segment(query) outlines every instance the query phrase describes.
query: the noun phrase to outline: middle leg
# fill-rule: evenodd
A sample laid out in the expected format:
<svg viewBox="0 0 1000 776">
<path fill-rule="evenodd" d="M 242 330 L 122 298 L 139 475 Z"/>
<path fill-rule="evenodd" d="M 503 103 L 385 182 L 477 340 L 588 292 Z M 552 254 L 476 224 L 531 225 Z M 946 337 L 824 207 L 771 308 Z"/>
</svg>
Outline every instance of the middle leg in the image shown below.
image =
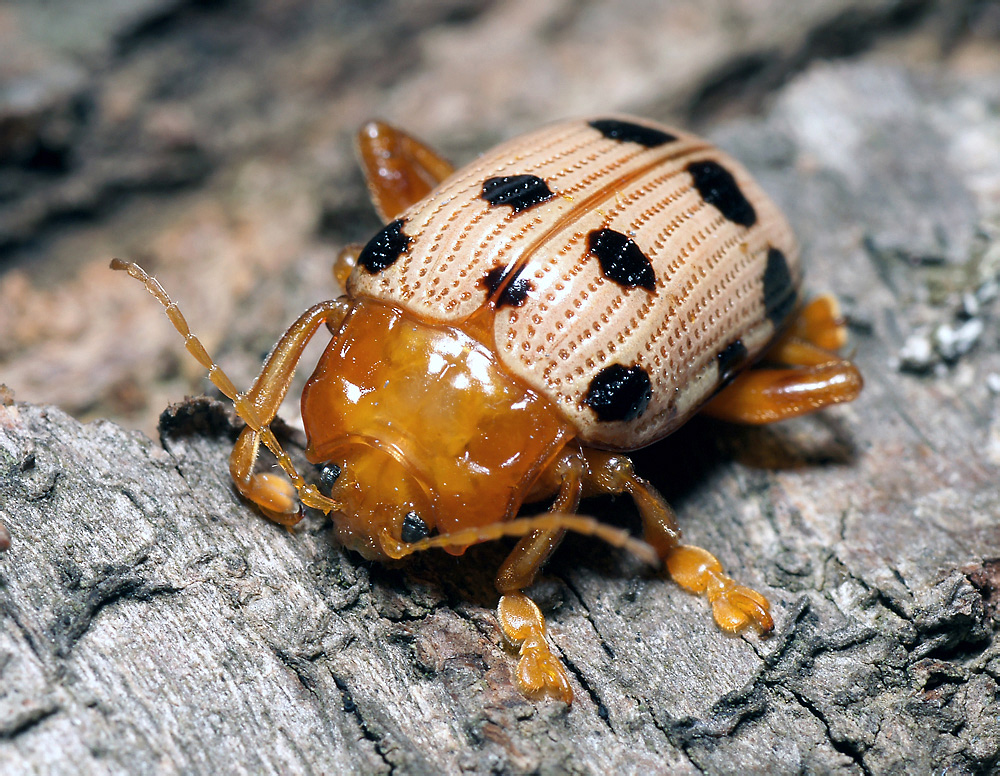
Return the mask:
<svg viewBox="0 0 1000 776">
<path fill-rule="evenodd" d="M 632 462 L 627 456 L 593 449 L 583 449 L 586 466 L 583 496 L 626 493 L 633 498 L 643 523 L 644 540 L 654 548 L 663 560 L 670 575 L 677 584 L 690 592 L 707 595 L 715 621 L 725 631 L 734 633 L 752 625 L 764 634 L 774 628 L 767 599 L 757 591 L 739 584 L 725 573 L 719 560 L 705 549 L 683 543 L 675 512 L 650 483 L 635 474 Z"/>
<path fill-rule="evenodd" d="M 390 222 L 411 205 L 421 199 L 453 172 L 453 166 L 428 146 L 399 129 L 380 121 L 369 121 L 358 133 L 357 142 L 364 174 L 374 206 L 384 222 Z"/>
</svg>

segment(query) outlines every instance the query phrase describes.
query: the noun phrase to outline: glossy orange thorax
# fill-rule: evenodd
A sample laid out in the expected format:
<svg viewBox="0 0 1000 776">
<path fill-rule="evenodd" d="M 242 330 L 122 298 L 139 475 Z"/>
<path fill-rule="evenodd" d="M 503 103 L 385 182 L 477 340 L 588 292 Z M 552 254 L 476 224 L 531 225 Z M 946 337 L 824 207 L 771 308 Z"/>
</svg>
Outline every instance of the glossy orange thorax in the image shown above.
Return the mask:
<svg viewBox="0 0 1000 776">
<path fill-rule="evenodd" d="M 345 505 L 335 520 L 342 542 L 372 558 L 383 554 L 377 537 L 383 529 L 399 540 L 403 516 L 415 511 L 430 529 L 442 534 L 507 519 L 516 512 L 533 481 L 574 434 L 553 404 L 507 374 L 490 348 L 460 328 L 420 321 L 395 307 L 364 298 L 357 301 L 320 360 L 302 395 L 302 412 L 309 444 L 305 454 L 312 463 L 336 463 L 343 470 L 330 495 Z"/>
</svg>

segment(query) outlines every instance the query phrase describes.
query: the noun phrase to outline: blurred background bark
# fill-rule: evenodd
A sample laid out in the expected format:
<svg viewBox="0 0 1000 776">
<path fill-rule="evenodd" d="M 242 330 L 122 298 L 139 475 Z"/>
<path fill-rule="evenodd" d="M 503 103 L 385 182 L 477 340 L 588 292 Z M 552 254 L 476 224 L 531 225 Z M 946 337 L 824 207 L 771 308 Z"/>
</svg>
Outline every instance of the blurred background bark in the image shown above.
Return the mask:
<svg viewBox="0 0 1000 776">
<path fill-rule="evenodd" d="M 13 539 L 0 561 L 0 772 L 248 772 L 705 772 L 990 773 L 1000 767 L 998 604 L 1000 600 L 1000 348 L 1000 3 L 980 0 L 677 0 L 461 2 L 457 0 L 111 0 L 22 2 L 0 5 L 0 381 L 14 393 L 0 406 L 0 517 Z M 594 543 L 572 538 L 538 587 L 558 647 L 575 675 L 574 707 L 520 698 L 493 621 L 491 579 L 504 548 L 475 548 L 465 560 L 430 556 L 394 570 L 365 563 L 337 548 L 317 515 L 293 536 L 268 524 L 232 495 L 225 462 L 234 427 L 220 404 L 189 402 L 156 426 L 161 409 L 209 386 L 156 305 L 138 285 L 106 269 L 112 255 L 141 261 L 181 304 L 194 329 L 239 385 L 248 385 L 278 334 L 309 304 L 339 294 L 329 269 L 342 244 L 366 240 L 378 227 L 353 158 L 353 131 L 373 115 L 403 126 L 461 164 L 496 142 L 555 119 L 615 111 L 631 112 L 704 132 L 746 162 L 789 215 L 804 245 L 808 287 L 842 296 L 868 389 L 857 404 L 770 429 L 738 430 L 700 420 L 638 456 L 639 467 L 674 501 L 690 538 L 716 551 L 737 577 L 764 589 L 776 604 L 777 633 L 729 640 L 712 628 L 704 604 Z M 628 525 L 631 506 L 609 500 L 599 514 Z M 296 440 L 297 401 L 282 411 Z"/>
</svg>

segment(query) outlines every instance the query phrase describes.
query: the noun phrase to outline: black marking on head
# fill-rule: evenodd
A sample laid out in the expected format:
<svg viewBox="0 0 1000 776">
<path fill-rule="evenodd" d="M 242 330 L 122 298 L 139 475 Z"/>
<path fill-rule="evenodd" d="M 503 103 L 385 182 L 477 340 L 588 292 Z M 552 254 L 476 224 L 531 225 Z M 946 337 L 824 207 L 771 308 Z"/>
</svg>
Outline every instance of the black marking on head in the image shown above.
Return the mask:
<svg viewBox="0 0 1000 776">
<path fill-rule="evenodd" d="M 421 517 L 415 512 L 411 511 L 405 515 L 402 524 L 400 538 L 402 542 L 411 543 L 421 540 L 429 536 L 430 531 L 427 525 Z"/>
<path fill-rule="evenodd" d="M 500 266 L 492 269 L 483 277 L 480 283 L 487 291 L 490 297 L 496 297 L 494 303 L 498 309 L 504 306 L 519 307 L 524 304 L 528 294 L 533 288 L 529 280 L 520 277 L 522 267 L 517 269 L 513 275 L 506 275 L 508 267 Z"/>
<path fill-rule="evenodd" d="M 747 227 L 753 226 L 757 221 L 756 210 L 743 194 L 731 173 L 715 161 L 704 160 L 689 163 L 686 169 L 693 177 L 695 186 L 704 200 L 715 207 L 729 220 Z"/>
<path fill-rule="evenodd" d="M 320 490 L 325 496 L 330 497 L 334 485 L 341 473 L 341 467 L 334 463 L 329 463 L 323 467 L 320 473 L 320 482 L 319 486 Z"/>
<path fill-rule="evenodd" d="M 494 207 L 508 205 L 512 206 L 512 213 L 517 213 L 530 208 L 546 201 L 554 196 L 545 181 L 534 175 L 523 174 L 510 176 L 494 177 L 484 180 L 481 197 Z"/>
<path fill-rule="evenodd" d="M 654 291 L 656 278 L 651 262 L 634 241 L 622 233 L 609 229 L 598 229 L 590 232 L 588 236 L 589 252 L 597 258 L 605 276 L 621 286 L 629 288 L 640 286 L 649 291 Z"/>
<path fill-rule="evenodd" d="M 395 263 L 399 256 L 407 251 L 411 238 L 402 232 L 403 220 L 399 219 L 389 224 L 366 244 L 358 256 L 357 264 L 363 267 L 371 274 L 376 274 Z"/>
<path fill-rule="evenodd" d="M 763 291 L 766 314 L 776 327 L 781 327 L 795 308 L 797 301 L 797 293 L 785 255 L 778 249 L 772 247 L 768 249 L 767 262 L 763 277 Z"/>
<path fill-rule="evenodd" d="M 717 354 L 717 361 L 720 386 L 728 383 L 747 362 L 748 358 L 748 352 L 741 340 L 737 339 Z"/>
<path fill-rule="evenodd" d="M 614 119 L 599 119 L 588 122 L 590 126 L 597 130 L 606 138 L 626 142 L 634 142 L 649 148 L 676 141 L 676 136 L 662 130 L 630 122 Z"/>
<path fill-rule="evenodd" d="M 594 410 L 600 422 L 623 421 L 634 420 L 644 413 L 652 397 L 651 381 L 648 374 L 642 367 L 626 367 L 620 364 L 614 364 L 601 370 L 591 381 L 584 402 Z"/>
</svg>

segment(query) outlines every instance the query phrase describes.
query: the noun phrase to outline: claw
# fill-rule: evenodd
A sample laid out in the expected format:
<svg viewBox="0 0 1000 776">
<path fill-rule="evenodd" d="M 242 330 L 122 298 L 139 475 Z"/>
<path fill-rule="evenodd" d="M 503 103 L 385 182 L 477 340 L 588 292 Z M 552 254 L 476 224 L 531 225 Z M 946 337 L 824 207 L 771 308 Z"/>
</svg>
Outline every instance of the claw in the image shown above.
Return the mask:
<svg viewBox="0 0 1000 776">
<path fill-rule="evenodd" d="M 529 640 L 522 645 L 520 658 L 517 669 L 517 683 L 524 694 L 534 697 L 549 692 L 557 699 L 569 704 L 573 701 L 573 693 L 564 667 L 561 662 L 551 651 L 543 639 L 536 642 Z"/>
<path fill-rule="evenodd" d="M 689 545 L 681 545 L 674 548 L 664 561 L 671 576 L 681 587 L 695 593 L 705 593 L 711 605 L 716 623 L 725 631 L 735 633 L 752 624 L 763 634 L 773 630 L 774 623 L 769 611 L 769 603 L 763 595 L 752 589 L 738 584 L 724 572 L 720 563 L 712 554 L 701 548 Z"/>
<path fill-rule="evenodd" d="M 254 496 L 254 502 L 258 507 L 270 520 L 285 526 L 292 526 L 296 524 L 302 519 L 303 515 L 294 485 L 286 479 L 277 475 L 265 472 L 251 475 L 250 479 L 246 482 L 246 487 L 251 488 Z"/>
<path fill-rule="evenodd" d="M 717 624 L 725 631 L 735 633 L 752 624 L 762 633 L 770 632 L 774 625 L 767 600 L 755 590 L 733 583 L 731 587 L 714 598 L 710 595 L 709 600 L 712 605 L 713 616 Z"/>
<path fill-rule="evenodd" d="M 526 696 L 535 697 L 547 693 L 567 704 L 572 704 L 573 694 L 565 668 L 559 659 L 552 652 L 546 639 L 544 619 L 536 604 L 520 592 L 502 596 L 498 605 L 498 617 L 504 636 L 515 645 L 520 644 L 520 657 L 516 674 L 518 686 Z"/>
</svg>

